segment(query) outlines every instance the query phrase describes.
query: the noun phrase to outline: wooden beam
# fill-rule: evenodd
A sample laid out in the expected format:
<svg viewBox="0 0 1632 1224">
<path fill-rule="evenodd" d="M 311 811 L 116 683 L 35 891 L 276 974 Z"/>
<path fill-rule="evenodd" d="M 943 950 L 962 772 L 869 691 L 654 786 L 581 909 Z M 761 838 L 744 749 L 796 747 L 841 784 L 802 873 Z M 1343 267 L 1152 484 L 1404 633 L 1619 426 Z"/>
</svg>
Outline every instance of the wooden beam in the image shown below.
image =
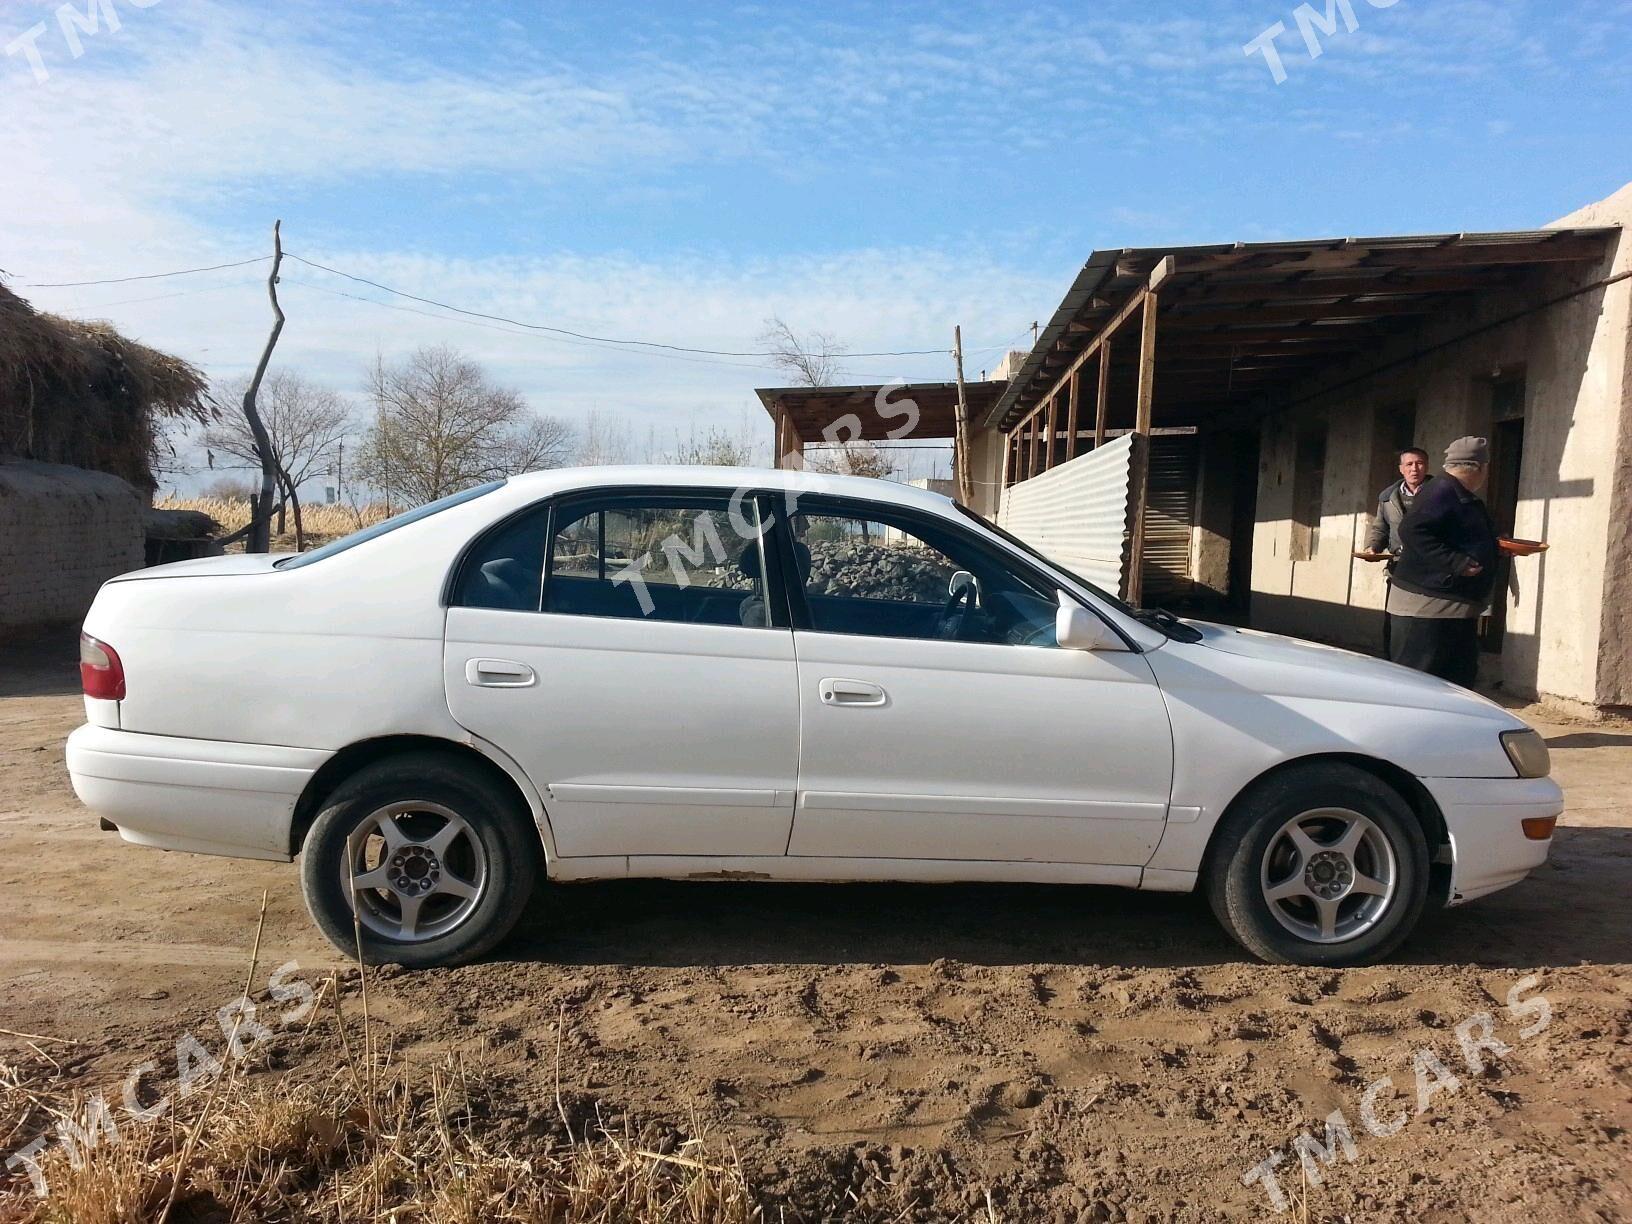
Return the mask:
<svg viewBox="0 0 1632 1224">
<path fill-rule="evenodd" d="M 1096 413 L 1094 436 L 1094 446 L 1096 450 L 1104 445 L 1108 420 L 1109 371 L 1112 350 L 1108 341 L 1100 350 L 1100 360 L 1097 374 Z"/>
<path fill-rule="evenodd" d="M 999 487 L 1000 493 L 998 507 L 1001 512 L 1001 493 L 1011 486 L 1011 465 L 1015 443 L 1012 435 L 999 433 L 1002 446 L 1002 459 Z"/>
<path fill-rule="evenodd" d="M 1056 396 L 1048 401 L 1046 417 L 1047 427 L 1047 435 L 1044 451 L 1044 471 L 1048 470 L 1056 465 L 1055 455 L 1057 432 L 1057 412 L 1060 399 Z"/>
<path fill-rule="evenodd" d="M 1039 403 L 1045 402 L 1060 392 L 1067 382 L 1100 347 L 1105 344 L 1120 326 L 1127 321 L 1141 305 L 1147 291 L 1142 287 L 1131 295 L 1114 316 L 1110 318 L 1090 342 L 1072 359 L 1059 376 L 1039 399 Z"/>
<path fill-rule="evenodd" d="M 1164 322 L 1172 326 L 1198 326 L 1279 323 L 1305 323 L 1326 319 L 1369 319 L 1431 313 L 1441 305 L 1430 298 L 1416 299 L 1395 298 L 1358 302 L 1258 305 L 1245 304 L 1221 309 L 1187 309 L 1171 311 Z"/>
<path fill-rule="evenodd" d="M 1144 296 L 1140 343 L 1138 385 L 1135 420 L 1135 433 L 1142 436 L 1135 442 L 1134 473 L 1136 484 L 1134 503 L 1134 518 L 1127 581 L 1129 602 L 1137 606 L 1142 596 L 1142 572 L 1145 518 L 1148 506 L 1149 458 L 1155 383 L 1158 295 L 1148 291 Z"/>
<path fill-rule="evenodd" d="M 1452 242 L 1435 247 L 1406 247 L 1394 244 L 1370 245 L 1355 242 L 1338 248 L 1296 251 L 1244 252 L 1246 258 L 1237 264 L 1258 271 L 1287 271 L 1339 270 L 1378 267 L 1406 269 L 1438 269 L 1590 261 L 1603 258 L 1607 247 L 1602 237 L 1560 237 L 1529 242 L 1477 243 Z"/>
<path fill-rule="evenodd" d="M 1302 328 L 1254 329 L 1238 329 L 1231 331 L 1215 331 L 1187 328 L 1177 322 L 1163 334 L 1184 342 L 1208 340 L 1230 342 L 1238 345 L 1269 344 L 1305 339 L 1316 340 L 1341 340 L 1357 346 L 1368 344 L 1384 333 L 1378 320 L 1362 321 L 1357 320 L 1306 326 Z"/>
<path fill-rule="evenodd" d="M 1064 449 L 1064 460 L 1068 462 L 1076 456 L 1078 435 L 1080 370 L 1071 375 L 1068 386 L 1068 403 L 1066 429 L 1066 439 Z"/>
<path fill-rule="evenodd" d="M 1384 275 L 1339 274 L 1316 277 L 1283 277 L 1275 280 L 1231 281 L 1225 273 L 1220 281 L 1205 277 L 1193 279 L 1174 292 L 1183 296 L 1173 299 L 1183 304 L 1209 304 L 1229 302 L 1267 302 L 1282 303 L 1308 298 L 1411 294 L 1457 293 L 1506 287 L 1510 283 L 1503 274 L 1446 274 L 1411 277 L 1401 275 L 1398 270 L 1386 270 Z"/>
<path fill-rule="evenodd" d="M 1178 356 L 1196 358 L 1210 357 L 1265 358 L 1301 358 L 1313 355 L 1350 353 L 1362 349 L 1361 336 L 1342 339 L 1290 342 L 1263 342 L 1244 344 L 1190 334 L 1173 334 L 1163 331 L 1163 359 Z"/>
<path fill-rule="evenodd" d="M 1038 465 L 1040 436 L 1039 423 L 1039 413 L 1034 410 L 1029 419 L 1029 457 L 1027 465 L 1028 478 L 1035 476 L 1039 473 Z"/>
<path fill-rule="evenodd" d="M 1156 359 L 1156 334 L 1158 297 L 1154 292 L 1145 293 L 1141 327 L 1138 374 L 1138 392 L 1135 429 L 1139 432 L 1148 434 L 1151 426 L 1151 407 L 1153 394 Z"/>
</svg>

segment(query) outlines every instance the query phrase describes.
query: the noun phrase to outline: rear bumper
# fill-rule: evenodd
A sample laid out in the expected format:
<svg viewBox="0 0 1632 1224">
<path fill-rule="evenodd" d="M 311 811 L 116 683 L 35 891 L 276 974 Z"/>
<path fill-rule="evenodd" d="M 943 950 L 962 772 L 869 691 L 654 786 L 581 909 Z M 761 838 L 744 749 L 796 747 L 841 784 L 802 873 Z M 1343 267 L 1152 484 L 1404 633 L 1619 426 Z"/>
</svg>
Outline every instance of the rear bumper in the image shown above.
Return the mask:
<svg viewBox="0 0 1632 1224">
<path fill-rule="evenodd" d="M 1524 818 L 1557 816 L 1563 812 L 1563 791 L 1550 779 L 1426 779 L 1421 779 L 1438 804 L 1449 833 L 1453 858 L 1449 904 L 1458 904 L 1515 884 L 1546 861 L 1552 839 L 1537 841 L 1525 837 L 1521 824 Z"/>
<path fill-rule="evenodd" d="M 294 804 L 328 753 L 317 750 L 149 735 L 85 724 L 70 735 L 65 755 L 74 791 L 88 809 L 116 825 L 125 841 L 170 850 L 283 861 L 289 860 L 289 840 Z"/>
</svg>

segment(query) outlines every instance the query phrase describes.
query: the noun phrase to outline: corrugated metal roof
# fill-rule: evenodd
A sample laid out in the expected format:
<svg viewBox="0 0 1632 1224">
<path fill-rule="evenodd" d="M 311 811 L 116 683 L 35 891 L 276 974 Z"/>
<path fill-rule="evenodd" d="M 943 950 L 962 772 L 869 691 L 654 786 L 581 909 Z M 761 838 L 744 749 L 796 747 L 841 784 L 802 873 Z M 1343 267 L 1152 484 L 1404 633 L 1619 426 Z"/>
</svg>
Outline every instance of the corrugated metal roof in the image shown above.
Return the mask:
<svg viewBox="0 0 1632 1224">
<path fill-rule="evenodd" d="M 1016 407 L 1032 392 L 1043 393 L 1048 387 L 1034 387 L 1047 361 L 1076 323 L 1086 339 L 1143 281 L 1117 276 L 1119 265 L 1152 266 L 1165 257 L 1175 257 L 1180 273 L 1222 275 L 1271 273 L 1261 282 L 1265 301 L 1275 298 L 1282 286 L 1289 288 L 1305 282 L 1308 271 L 1273 257 L 1284 256 L 1304 260 L 1325 252 L 1355 252 L 1354 262 L 1342 265 L 1357 272 L 1372 271 L 1383 273 L 1433 268 L 1435 252 L 1450 252 L 1471 257 L 1452 266 L 1475 269 L 1481 266 L 1476 256 L 1488 250 L 1491 264 L 1509 269 L 1530 262 L 1512 248 L 1532 248 L 1537 263 L 1549 261 L 1547 246 L 1578 238 L 1606 240 L 1619 233 L 1619 227 L 1606 227 L 1336 238 L 1285 241 L 1105 249 L 1091 253 L 1014 378 L 980 423 L 990 427 L 1015 424 Z M 1244 311 L 1242 322 L 1250 322 L 1250 314 Z"/>
</svg>

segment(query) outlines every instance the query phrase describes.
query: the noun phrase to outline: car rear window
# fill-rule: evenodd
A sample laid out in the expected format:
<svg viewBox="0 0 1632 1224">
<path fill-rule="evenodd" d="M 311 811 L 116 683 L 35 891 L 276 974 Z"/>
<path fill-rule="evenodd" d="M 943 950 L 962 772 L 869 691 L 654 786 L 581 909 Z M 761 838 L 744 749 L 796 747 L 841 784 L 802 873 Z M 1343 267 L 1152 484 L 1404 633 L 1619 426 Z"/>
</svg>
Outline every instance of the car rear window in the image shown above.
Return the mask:
<svg viewBox="0 0 1632 1224">
<path fill-rule="evenodd" d="M 470 501 L 503 487 L 506 482 L 500 479 L 469 488 L 404 512 L 378 523 L 335 540 L 314 550 L 283 559 L 275 563 L 279 569 L 294 569 L 320 561 L 445 510 Z"/>
</svg>

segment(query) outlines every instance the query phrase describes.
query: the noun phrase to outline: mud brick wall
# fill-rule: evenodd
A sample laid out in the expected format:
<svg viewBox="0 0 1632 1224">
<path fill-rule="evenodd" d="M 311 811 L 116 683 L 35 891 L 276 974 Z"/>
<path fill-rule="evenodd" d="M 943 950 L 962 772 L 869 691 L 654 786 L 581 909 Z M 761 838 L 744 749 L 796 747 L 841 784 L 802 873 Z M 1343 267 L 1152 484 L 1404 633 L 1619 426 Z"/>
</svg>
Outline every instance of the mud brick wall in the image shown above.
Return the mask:
<svg viewBox="0 0 1632 1224">
<path fill-rule="evenodd" d="M 142 567 L 144 560 L 144 501 L 130 485 L 115 476 L 71 467 L 27 461 L 0 459 L 0 633 L 23 626 L 82 619 L 101 583 L 115 574 Z"/>
</svg>

